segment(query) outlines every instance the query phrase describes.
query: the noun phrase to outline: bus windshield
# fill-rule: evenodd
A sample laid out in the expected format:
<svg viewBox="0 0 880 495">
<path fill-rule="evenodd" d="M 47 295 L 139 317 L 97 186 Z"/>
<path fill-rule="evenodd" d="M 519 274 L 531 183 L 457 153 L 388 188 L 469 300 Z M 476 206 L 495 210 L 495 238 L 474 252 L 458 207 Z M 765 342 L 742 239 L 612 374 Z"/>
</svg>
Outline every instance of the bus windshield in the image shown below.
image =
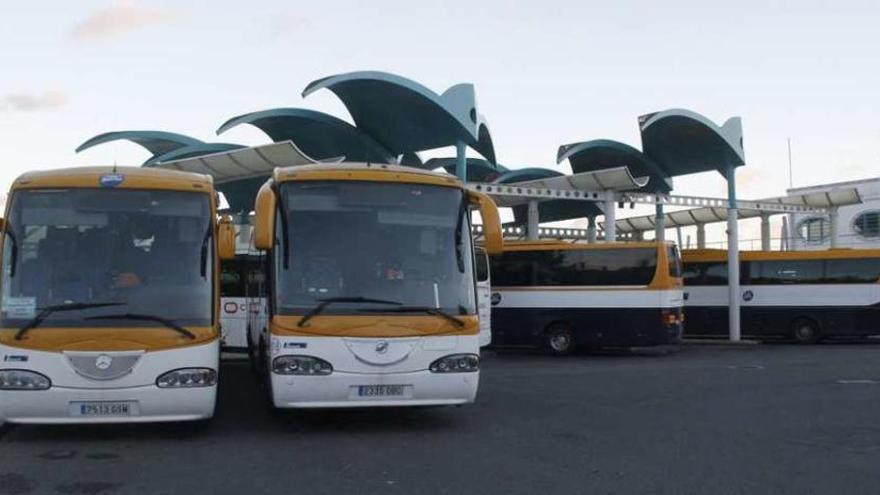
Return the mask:
<svg viewBox="0 0 880 495">
<path fill-rule="evenodd" d="M 130 316 L 157 316 L 179 325 L 206 326 L 212 324 L 213 225 L 209 195 L 195 192 L 151 190 L 74 188 L 16 191 L 12 197 L 5 234 L 2 265 L 2 323 L 6 328 L 27 325 L 45 309 L 61 307 L 65 310 L 42 315 L 42 327 L 112 327 L 163 326 L 161 321 Z M 78 305 L 84 309 L 66 310 Z"/>
<path fill-rule="evenodd" d="M 368 298 L 394 302 L 400 305 L 436 309 L 456 315 L 475 314 L 472 243 L 468 218 L 467 198 L 462 190 L 441 186 L 395 183 L 339 181 L 281 183 L 279 213 L 276 224 L 277 245 L 275 251 L 275 309 L 278 314 L 302 314 L 312 309 L 325 298 Z M 396 306 L 340 301 L 326 307 L 322 314 L 365 314 Z"/>
</svg>

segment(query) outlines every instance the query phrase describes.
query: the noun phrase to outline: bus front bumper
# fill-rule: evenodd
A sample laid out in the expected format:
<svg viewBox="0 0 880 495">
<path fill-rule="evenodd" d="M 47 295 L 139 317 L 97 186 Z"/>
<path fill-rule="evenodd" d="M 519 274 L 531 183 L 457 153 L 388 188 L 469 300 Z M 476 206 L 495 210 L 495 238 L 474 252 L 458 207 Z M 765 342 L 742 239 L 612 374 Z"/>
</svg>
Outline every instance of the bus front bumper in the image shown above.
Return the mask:
<svg viewBox="0 0 880 495">
<path fill-rule="evenodd" d="M 42 391 L 0 391 L 0 422 L 23 424 L 82 424 L 105 423 L 133 423 L 207 420 L 214 415 L 217 387 L 164 389 L 151 385 L 142 387 L 94 389 L 55 387 Z"/>
<path fill-rule="evenodd" d="M 475 402 L 479 381 L 479 372 L 459 373 L 434 373 L 427 371 L 378 374 L 335 372 L 326 376 L 304 376 L 271 374 L 274 406 L 281 408 L 342 408 L 365 407 L 434 406 L 469 404 Z M 384 392 L 394 392 L 387 395 L 372 395 Z"/>
</svg>

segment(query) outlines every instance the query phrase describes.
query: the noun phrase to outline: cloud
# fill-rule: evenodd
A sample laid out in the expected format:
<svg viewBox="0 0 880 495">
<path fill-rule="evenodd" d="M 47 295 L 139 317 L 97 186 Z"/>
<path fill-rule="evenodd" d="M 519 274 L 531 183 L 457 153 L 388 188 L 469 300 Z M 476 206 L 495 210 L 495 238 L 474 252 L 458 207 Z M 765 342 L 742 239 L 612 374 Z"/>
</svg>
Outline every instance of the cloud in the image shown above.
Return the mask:
<svg viewBox="0 0 880 495">
<path fill-rule="evenodd" d="M 69 99 L 66 93 L 59 91 L 46 91 L 40 94 L 26 93 L 11 93 L 0 98 L 0 111 L 19 112 L 30 112 L 58 108 L 67 104 Z"/>
<path fill-rule="evenodd" d="M 168 21 L 176 17 L 177 13 L 171 11 L 142 6 L 133 1 L 123 1 L 115 4 L 107 8 L 97 11 L 75 26 L 70 33 L 71 38 L 85 41 L 111 37 L 119 35 L 152 25 Z"/>
</svg>

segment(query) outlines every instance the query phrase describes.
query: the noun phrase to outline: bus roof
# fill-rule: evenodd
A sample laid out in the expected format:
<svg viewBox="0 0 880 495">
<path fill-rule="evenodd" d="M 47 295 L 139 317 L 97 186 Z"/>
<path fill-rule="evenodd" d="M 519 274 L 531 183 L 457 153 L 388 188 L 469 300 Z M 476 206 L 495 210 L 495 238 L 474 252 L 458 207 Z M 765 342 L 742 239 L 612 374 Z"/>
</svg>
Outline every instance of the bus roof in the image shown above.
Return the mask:
<svg viewBox="0 0 880 495">
<path fill-rule="evenodd" d="M 835 249 L 798 251 L 740 251 L 740 261 L 785 260 L 811 260 L 834 259 L 871 258 L 880 257 L 880 249 L 866 249 L 839 248 Z M 727 251 L 720 249 L 700 249 L 696 250 L 682 250 L 682 258 L 684 262 L 722 262 L 727 260 Z"/>
<path fill-rule="evenodd" d="M 101 187 L 101 178 L 109 175 L 116 174 L 122 176 L 122 180 L 114 188 L 177 190 L 192 190 L 210 192 L 213 188 L 213 180 L 211 176 L 207 175 L 144 167 L 125 167 L 100 166 L 96 167 L 77 167 L 27 172 L 18 177 L 11 186 L 11 190 L 41 188 L 96 188 Z"/>
<path fill-rule="evenodd" d="M 436 185 L 464 189 L 464 184 L 455 177 L 444 173 L 439 173 L 416 168 L 397 165 L 365 163 L 348 163 L 330 164 L 305 165 L 275 169 L 274 178 L 275 182 L 324 180 L 331 181 L 366 181 Z"/>
<path fill-rule="evenodd" d="M 550 240 L 535 240 L 531 241 L 525 240 L 522 241 L 518 240 L 509 241 L 505 240 L 504 245 L 504 251 L 534 251 L 557 250 L 582 250 L 607 249 L 658 248 L 662 243 L 670 247 L 674 244 L 670 241 L 630 241 L 607 243 L 602 242 L 594 243 L 578 243 Z"/>
</svg>

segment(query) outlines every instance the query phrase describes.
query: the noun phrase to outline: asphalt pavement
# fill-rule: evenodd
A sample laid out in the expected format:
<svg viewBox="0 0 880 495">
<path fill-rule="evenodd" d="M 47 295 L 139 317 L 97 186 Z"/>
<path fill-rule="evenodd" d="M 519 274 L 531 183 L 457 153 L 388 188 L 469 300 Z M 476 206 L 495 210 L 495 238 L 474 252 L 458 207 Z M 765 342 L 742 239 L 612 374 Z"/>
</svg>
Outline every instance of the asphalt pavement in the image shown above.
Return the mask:
<svg viewBox="0 0 880 495">
<path fill-rule="evenodd" d="M 576 493 L 741 494 L 880 494 L 880 344 L 811 346 L 765 345 L 743 347 L 687 346 L 674 353 L 581 355 L 561 359 L 527 352 L 485 356 L 477 404 L 458 408 L 357 410 L 272 413 L 245 362 L 225 363 L 221 373 L 221 396 L 216 419 L 208 425 L 58 426 L 17 426 L 0 430 L 0 495 L 53 494 L 323 494 L 364 493 L 403 494 L 572 494 Z"/>
</svg>

